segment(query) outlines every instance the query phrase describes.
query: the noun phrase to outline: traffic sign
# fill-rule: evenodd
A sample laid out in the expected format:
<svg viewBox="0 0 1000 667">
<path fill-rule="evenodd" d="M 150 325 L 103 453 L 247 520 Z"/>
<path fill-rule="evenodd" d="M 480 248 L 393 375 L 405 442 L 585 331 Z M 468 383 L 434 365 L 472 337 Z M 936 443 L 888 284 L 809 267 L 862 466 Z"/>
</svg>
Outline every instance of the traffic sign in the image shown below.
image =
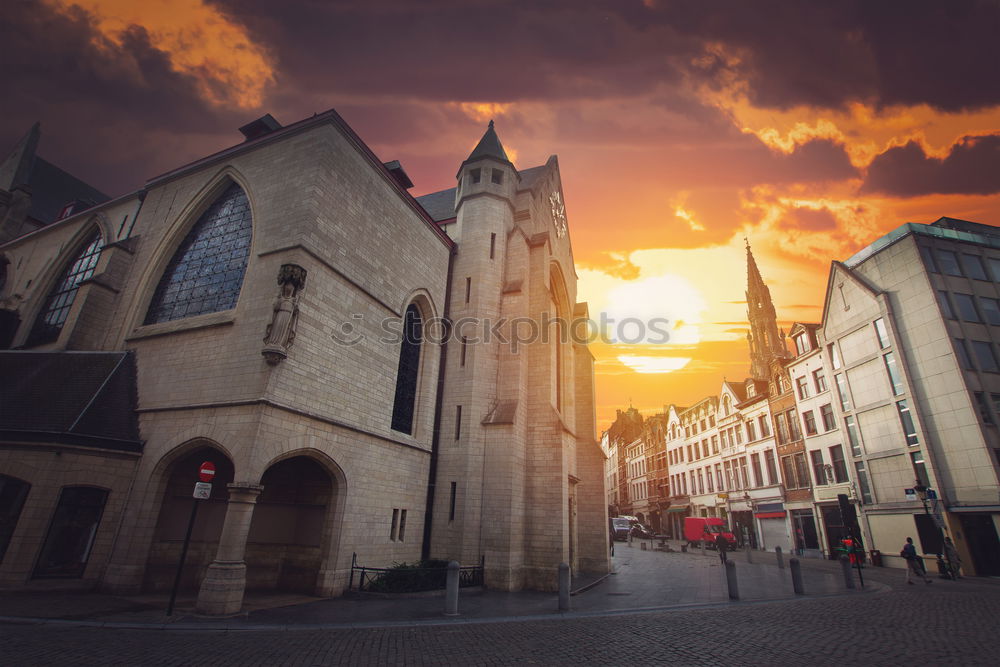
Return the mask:
<svg viewBox="0 0 1000 667">
<path fill-rule="evenodd" d="M 195 486 L 193 496 L 196 499 L 204 500 L 210 498 L 212 487 L 212 483 L 202 482 L 198 482 Z"/>
<path fill-rule="evenodd" d="M 208 483 L 212 482 L 216 472 L 215 465 L 209 461 L 204 461 L 199 468 L 199 481 Z"/>
</svg>

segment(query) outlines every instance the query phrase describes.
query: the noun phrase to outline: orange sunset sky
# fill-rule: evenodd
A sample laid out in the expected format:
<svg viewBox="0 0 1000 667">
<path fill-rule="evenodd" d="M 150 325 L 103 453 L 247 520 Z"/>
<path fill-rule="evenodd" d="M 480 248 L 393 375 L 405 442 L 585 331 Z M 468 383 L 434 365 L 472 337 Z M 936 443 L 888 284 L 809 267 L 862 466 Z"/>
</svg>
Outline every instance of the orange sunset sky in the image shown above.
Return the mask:
<svg viewBox="0 0 1000 667">
<path fill-rule="evenodd" d="M 652 0 L 500 2 L 489 0 L 370 1 L 170 0 L 14 0 L 0 29 L 0 48 L 6 77 L 0 144 L 10 146 L 38 119 L 42 124 L 41 155 L 115 196 L 141 187 L 146 178 L 241 141 L 235 128 L 269 111 L 284 124 L 335 107 L 382 160 L 401 160 L 420 195 L 453 186 L 455 172 L 492 118 L 514 164 L 525 169 L 559 155 L 581 297 L 594 315 L 671 319 L 671 342 L 659 345 L 595 345 L 598 423 L 602 429 L 629 403 L 647 413 L 669 404 L 688 405 L 747 374 L 744 238 L 748 238 L 783 325 L 819 321 L 829 263 L 849 256 L 903 221 L 930 222 L 944 214 L 1000 226 L 1000 11 L 994 2 L 675 2 Z"/>
</svg>

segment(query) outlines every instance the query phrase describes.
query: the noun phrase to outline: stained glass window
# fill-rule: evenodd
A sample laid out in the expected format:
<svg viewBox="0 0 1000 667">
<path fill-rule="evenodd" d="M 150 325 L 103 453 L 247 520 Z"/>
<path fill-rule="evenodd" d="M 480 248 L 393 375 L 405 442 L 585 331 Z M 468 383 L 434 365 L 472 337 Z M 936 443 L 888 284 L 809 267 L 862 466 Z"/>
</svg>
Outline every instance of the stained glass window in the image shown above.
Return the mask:
<svg viewBox="0 0 1000 667">
<path fill-rule="evenodd" d="M 66 269 L 61 278 L 52 289 L 44 306 L 38 315 L 26 344 L 29 346 L 45 344 L 56 340 L 66 320 L 80 284 L 93 275 L 103 247 L 103 237 L 97 229 L 86 242 L 81 252 Z"/>
<path fill-rule="evenodd" d="M 403 339 L 401 343 L 391 427 L 394 430 L 410 434 L 413 430 L 413 420 L 416 396 L 422 336 L 422 321 L 418 308 L 411 304 L 406 310 L 403 329 Z"/>
<path fill-rule="evenodd" d="M 156 290 L 145 320 L 145 324 L 164 322 L 202 314 L 232 309 L 236 305 L 244 275 L 250 248 L 252 225 L 250 206 L 246 194 L 240 186 L 234 183 L 204 212 L 182 242 L 164 273 Z"/>
</svg>

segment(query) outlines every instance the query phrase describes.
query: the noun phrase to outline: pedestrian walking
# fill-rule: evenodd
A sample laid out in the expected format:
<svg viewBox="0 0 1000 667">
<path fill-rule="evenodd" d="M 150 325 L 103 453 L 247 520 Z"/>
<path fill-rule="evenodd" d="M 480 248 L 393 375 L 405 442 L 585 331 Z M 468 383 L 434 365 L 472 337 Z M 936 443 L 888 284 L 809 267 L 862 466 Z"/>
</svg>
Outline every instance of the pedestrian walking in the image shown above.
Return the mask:
<svg viewBox="0 0 1000 667">
<path fill-rule="evenodd" d="M 718 533 L 715 539 L 715 545 L 720 558 L 720 561 L 724 566 L 727 560 L 728 541 L 722 533 Z"/>
<path fill-rule="evenodd" d="M 950 537 L 944 537 L 944 548 L 950 575 L 952 579 L 956 579 L 960 578 L 961 559 L 956 547 Z"/>
<path fill-rule="evenodd" d="M 906 543 L 899 554 L 907 561 L 906 576 L 906 583 L 910 585 L 915 584 L 910 575 L 914 574 L 924 579 L 926 585 L 933 582 L 927 575 L 922 559 L 918 557 L 913 541 L 911 537 L 906 537 Z"/>
</svg>

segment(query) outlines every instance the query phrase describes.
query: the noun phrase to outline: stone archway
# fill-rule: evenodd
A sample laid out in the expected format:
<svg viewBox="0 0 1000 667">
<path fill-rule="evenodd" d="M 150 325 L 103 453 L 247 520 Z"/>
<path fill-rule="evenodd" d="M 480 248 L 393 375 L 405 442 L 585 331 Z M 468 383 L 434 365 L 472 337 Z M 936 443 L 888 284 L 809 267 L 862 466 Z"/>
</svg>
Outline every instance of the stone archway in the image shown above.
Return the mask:
<svg viewBox="0 0 1000 667">
<path fill-rule="evenodd" d="M 256 502 L 247 540 L 245 556 L 247 590 L 278 590 L 312 595 L 317 593 L 317 579 L 325 557 L 335 508 L 336 483 L 330 473 L 314 459 L 308 456 L 297 456 L 276 462 L 264 472 L 260 483 L 263 488 Z"/>
<path fill-rule="evenodd" d="M 166 482 L 143 581 L 143 589 L 147 591 L 167 591 L 172 587 L 193 503 L 193 492 L 201 462 L 210 461 L 217 467 L 211 497 L 200 503 L 180 584 L 181 590 L 197 591 L 208 567 L 216 556 L 220 535 L 227 510 L 228 494 L 227 485 L 234 480 L 234 466 L 226 455 L 208 445 L 193 450 L 172 463 L 165 474 Z"/>
</svg>

